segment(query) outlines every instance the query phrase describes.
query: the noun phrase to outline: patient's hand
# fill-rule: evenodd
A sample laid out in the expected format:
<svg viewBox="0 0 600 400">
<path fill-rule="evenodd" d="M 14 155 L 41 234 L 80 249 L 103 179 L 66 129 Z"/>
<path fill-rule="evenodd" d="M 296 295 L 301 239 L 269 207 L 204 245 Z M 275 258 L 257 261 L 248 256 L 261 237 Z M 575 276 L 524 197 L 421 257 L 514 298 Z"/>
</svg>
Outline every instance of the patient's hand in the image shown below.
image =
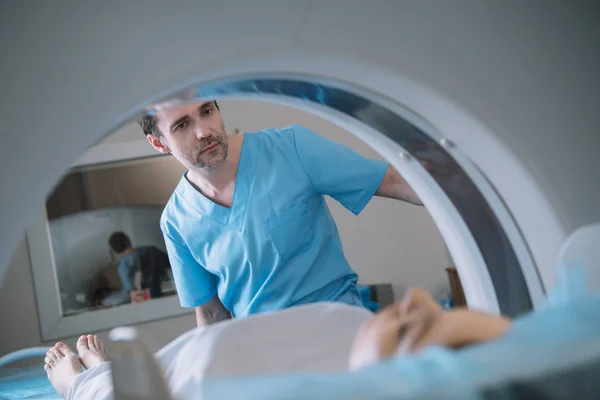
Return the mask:
<svg viewBox="0 0 600 400">
<path fill-rule="evenodd" d="M 493 316 L 465 309 L 460 309 L 449 311 L 443 311 L 437 303 L 425 290 L 416 288 L 409 291 L 401 302 L 389 306 L 365 322 L 359 331 L 352 348 L 349 362 L 352 369 L 362 367 L 373 363 L 381 359 L 395 355 L 407 355 L 429 346 L 435 345 L 456 348 L 471 344 L 493 340 L 504 334 L 510 325 L 509 319 Z"/>
<path fill-rule="evenodd" d="M 402 355 L 413 353 L 426 346 L 433 345 L 443 345 L 450 346 L 450 338 L 445 334 L 444 325 L 443 311 L 441 307 L 431 296 L 428 292 L 420 288 L 413 288 L 408 291 L 400 303 L 400 312 L 401 326 L 398 333 L 398 346 L 395 354 Z"/>
<path fill-rule="evenodd" d="M 406 313 L 404 325 L 400 336 L 397 354 L 409 354 L 428 346 L 435 345 L 457 348 L 469 345 L 493 340 L 503 335 L 510 326 L 510 319 L 494 316 L 462 308 L 445 312 L 425 290 L 416 288 L 409 291 L 401 303 L 401 307 Z"/>
<path fill-rule="evenodd" d="M 424 289 L 410 289 L 401 302 L 392 304 L 366 321 L 360 329 L 354 341 L 349 362 L 351 368 L 358 368 L 395 354 L 409 354 L 426 345 L 441 342 L 438 333 L 439 321 L 442 315 L 442 309 Z"/>
</svg>

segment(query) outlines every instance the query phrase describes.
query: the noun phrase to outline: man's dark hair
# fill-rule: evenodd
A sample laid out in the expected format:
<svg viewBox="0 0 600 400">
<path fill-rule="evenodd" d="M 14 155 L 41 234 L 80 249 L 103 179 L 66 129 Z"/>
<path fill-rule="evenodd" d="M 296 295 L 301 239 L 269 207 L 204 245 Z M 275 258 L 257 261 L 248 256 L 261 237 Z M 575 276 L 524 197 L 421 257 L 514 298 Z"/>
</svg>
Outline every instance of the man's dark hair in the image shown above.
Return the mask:
<svg viewBox="0 0 600 400">
<path fill-rule="evenodd" d="M 138 121 L 138 123 L 141 127 L 143 131 L 146 136 L 153 135 L 159 137 L 162 135 L 157 125 L 156 115 L 144 114 Z M 213 100 L 216 108 L 220 109 L 218 104 L 216 100 Z"/>
<path fill-rule="evenodd" d="M 127 248 L 131 247 L 131 242 L 128 236 L 124 233 L 119 231 L 120 232 L 115 232 L 110 236 L 109 241 L 109 246 L 115 253 L 119 254 L 126 250 Z"/>
</svg>

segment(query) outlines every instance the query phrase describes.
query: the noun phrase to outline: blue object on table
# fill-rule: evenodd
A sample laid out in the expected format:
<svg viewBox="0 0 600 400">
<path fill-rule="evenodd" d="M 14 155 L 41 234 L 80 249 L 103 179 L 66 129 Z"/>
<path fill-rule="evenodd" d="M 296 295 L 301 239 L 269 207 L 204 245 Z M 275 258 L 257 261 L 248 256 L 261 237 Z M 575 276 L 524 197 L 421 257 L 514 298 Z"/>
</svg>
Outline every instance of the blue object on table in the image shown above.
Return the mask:
<svg viewBox="0 0 600 400">
<path fill-rule="evenodd" d="M 33 366 L 17 368 L 0 368 L 0 399 L 9 399 L 13 400 L 26 399 L 63 399 L 51 385 L 43 368 L 43 364 L 39 364 Z"/>
<path fill-rule="evenodd" d="M 358 288 L 363 304 L 363 306 L 373 312 L 377 312 L 380 308 L 379 304 L 371 300 L 371 289 L 369 286 L 365 285 L 357 285 L 357 290 Z"/>
<path fill-rule="evenodd" d="M 438 298 L 438 301 L 441 307 L 446 310 L 452 309 L 454 306 L 454 302 L 451 294 L 448 293 L 443 295 Z"/>
<path fill-rule="evenodd" d="M 21 367 L 4 367 L 17 361 L 26 359 L 37 358 L 43 358 L 48 350 L 48 347 L 30 347 L 13 352 L 0 357 L 0 399 L 62 399 L 51 385 L 43 368 L 43 364 L 38 364 L 33 366 Z"/>
</svg>

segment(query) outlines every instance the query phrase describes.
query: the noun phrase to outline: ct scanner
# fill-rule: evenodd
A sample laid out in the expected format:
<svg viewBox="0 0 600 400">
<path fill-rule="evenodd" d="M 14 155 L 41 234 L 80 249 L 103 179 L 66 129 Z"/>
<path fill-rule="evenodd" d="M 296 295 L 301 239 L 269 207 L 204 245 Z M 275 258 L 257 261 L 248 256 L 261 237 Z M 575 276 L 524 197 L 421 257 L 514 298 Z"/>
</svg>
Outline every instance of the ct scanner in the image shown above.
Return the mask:
<svg viewBox="0 0 600 400">
<path fill-rule="evenodd" d="M 1 159 L 0 182 L 0 278 L 35 209 L 63 172 L 92 144 L 145 109 L 150 104 L 195 90 L 199 97 L 232 97 L 281 102 L 315 112 L 349 129 L 386 157 L 416 189 L 439 227 L 458 266 L 469 303 L 473 307 L 516 315 L 538 305 L 554 282 L 562 246 L 579 242 L 566 239 L 580 227 L 600 222 L 600 137 L 596 123 L 600 104 L 600 5 L 593 1 L 374 1 L 294 1 L 78 2 L 15 2 L 3 5 L 0 14 Z M 429 174 L 419 160 L 440 166 L 440 174 Z M 587 229 L 586 242 L 597 243 L 599 229 Z M 594 246 L 581 246 L 584 255 Z"/>
</svg>

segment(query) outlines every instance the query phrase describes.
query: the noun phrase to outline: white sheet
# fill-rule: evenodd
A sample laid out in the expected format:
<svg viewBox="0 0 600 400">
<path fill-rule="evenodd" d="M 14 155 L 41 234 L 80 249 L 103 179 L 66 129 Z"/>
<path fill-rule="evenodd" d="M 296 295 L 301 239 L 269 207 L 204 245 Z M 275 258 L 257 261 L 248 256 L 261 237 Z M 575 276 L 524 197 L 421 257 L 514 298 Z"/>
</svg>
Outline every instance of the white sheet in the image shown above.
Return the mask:
<svg viewBox="0 0 600 400">
<path fill-rule="evenodd" d="M 194 389 L 204 379 L 210 377 L 227 377 L 257 375 L 298 371 L 341 371 L 346 369 L 350 347 L 360 325 L 372 315 L 368 310 L 343 304 L 321 303 L 297 307 L 273 313 L 253 316 L 244 319 L 228 321 L 210 326 L 189 331 L 159 351 L 156 355 L 166 374 L 173 392 L 177 398 L 189 398 L 190 393 L 198 393 Z M 78 376 L 68 395 L 68 399 L 112 399 L 112 386 L 109 362 Z"/>
</svg>

